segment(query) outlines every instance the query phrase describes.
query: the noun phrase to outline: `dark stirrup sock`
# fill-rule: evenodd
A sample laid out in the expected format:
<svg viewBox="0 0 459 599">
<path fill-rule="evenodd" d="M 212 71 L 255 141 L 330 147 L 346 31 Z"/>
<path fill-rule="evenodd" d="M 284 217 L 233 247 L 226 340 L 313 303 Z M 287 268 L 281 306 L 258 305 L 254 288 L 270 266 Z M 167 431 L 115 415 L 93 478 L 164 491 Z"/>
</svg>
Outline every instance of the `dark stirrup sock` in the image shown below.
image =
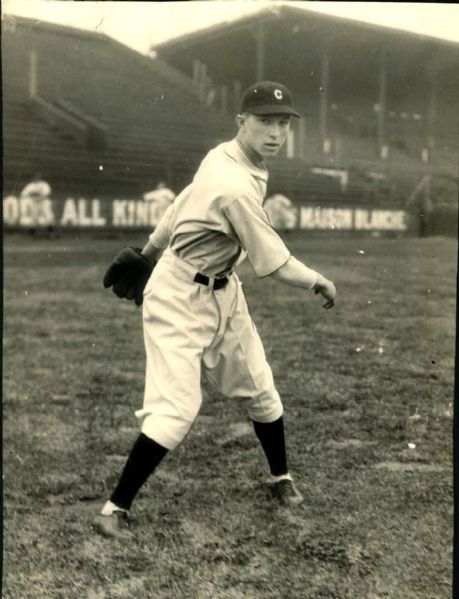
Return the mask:
<svg viewBox="0 0 459 599">
<path fill-rule="evenodd" d="M 257 436 L 260 441 L 269 464 L 270 469 L 272 476 L 279 476 L 288 473 L 285 442 L 283 418 L 281 417 L 277 420 L 270 423 L 262 423 L 253 421 L 254 429 Z"/>
<path fill-rule="evenodd" d="M 168 450 L 157 443 L 141 432 L 132 448 L 118 483 L 109 500 L 118 507 L 127 510 L 129 510 L 134 499 L 140 488 L 162 460 L 168 451 Z"/>
</svg>

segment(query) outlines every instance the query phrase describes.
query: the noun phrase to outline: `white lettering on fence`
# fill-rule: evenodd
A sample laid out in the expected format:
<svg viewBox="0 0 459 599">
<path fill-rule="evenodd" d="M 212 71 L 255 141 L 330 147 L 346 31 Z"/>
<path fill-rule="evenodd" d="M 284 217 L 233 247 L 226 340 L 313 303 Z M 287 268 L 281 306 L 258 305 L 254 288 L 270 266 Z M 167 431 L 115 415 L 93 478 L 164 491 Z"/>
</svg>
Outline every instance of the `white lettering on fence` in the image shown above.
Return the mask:
<svg viewBox="0 0 459 599">
<path fill-rule="evenodd" d="M 83 198 L 80 198 L 77 203 L 74 198 L 68 198 L 65 202 L 60 223 L 62 225 L 67 226 L 69 225 L 85 227 L 101 227 L 106 225 L 106 219 L 100 213 L 100 202 L 97 198 L 90 201 Z"/>
<path fill-rule="evenodd" d="M 300 211 L 300 229 L 332 229 L 348 230 L 352 229 L 353 219 L 353 213 L 352 209 L 312 208 L 314 207 L 302 207 Z"/>
<path fill-rule="evenodd" d="M 65 203 L 60 223 L 63 225 L 78 225 L 78 216 L 76 204 L 74 198 L 68 198 Z"/>
<path fill-rule="evenodd" d="M 13 225 L 18 223 L 19 219 L 19 204 L 18 199 L 14 196 L 7 196 L 3 202 L 3 220 L 6 225 Z"/>
<path fill-rule="evenodd" d="M 30 197 L 18 198 L 14 196 L 9 196 L 3 199 L 3 220 L 6 225 L 18 225 L 26 227 L 45 226 L 54 224 L 55 219 L 52 202 L 49 198 L 35 199 Z"/>
<path fill-rule="evenodd" d="M 64 203 L 46 199 L 36 202 L 31 198 L 18 198 L 14 196 L 8 196 L 3 199 L 3 221 L 6 226 L 17 226 L 28 227 L 53 225 L 57 222 L 62 226 L 89 227 L 141 227 L 154 228 L 160 221 L 166 207 L 155 202 L 146 202 L 142 200 L 132 200 L 118 199 L 105 201 L 67 198 Z M 288 227 L 311 230 L 404 231 L 409 229 L 406 211 L 400 210 L 353 208 L 330 208 L 307 206 L 302 206 L 291 210 L 291 221 Z"/>
<path fill-rule="evenodd" d="M 153 227 L 157 225 L 165 211 L 165 207 L 152 202 L 146 202 L 142 200 L 122 200 L 118 199 L 113 201 L 112 210 L 112 224 L 115 226 L 148 226 Z"/>
<path fill-rule="evenodd" d="M 403 231 L 407 229 L 407 225 L 405 221 L 405 215 L 404 211 L 398 210 L 375 210 L 355 209 L 355 230 L 396 230 Z"/>
</svg>

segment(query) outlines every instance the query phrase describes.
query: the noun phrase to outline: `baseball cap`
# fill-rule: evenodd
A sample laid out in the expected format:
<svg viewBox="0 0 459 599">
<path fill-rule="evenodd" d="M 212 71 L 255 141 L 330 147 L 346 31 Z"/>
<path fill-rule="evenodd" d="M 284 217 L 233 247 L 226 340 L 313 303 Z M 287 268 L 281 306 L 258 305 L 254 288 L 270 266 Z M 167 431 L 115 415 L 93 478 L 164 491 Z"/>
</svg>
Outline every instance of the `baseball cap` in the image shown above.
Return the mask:
<svg viewBox="0 0 459 599">
<path fill-rule="evenodd" d="M 292 94 L 286 86 L 280 83 L 269 81 L 262 81 L 252 85 L 244 92 L 241 102 L 241 112 L 248 112 L 255 115 L 272 114 L 288 114 L 300 118 L 300 114 L 295 111 L 292 106 Z"/>
</svg>

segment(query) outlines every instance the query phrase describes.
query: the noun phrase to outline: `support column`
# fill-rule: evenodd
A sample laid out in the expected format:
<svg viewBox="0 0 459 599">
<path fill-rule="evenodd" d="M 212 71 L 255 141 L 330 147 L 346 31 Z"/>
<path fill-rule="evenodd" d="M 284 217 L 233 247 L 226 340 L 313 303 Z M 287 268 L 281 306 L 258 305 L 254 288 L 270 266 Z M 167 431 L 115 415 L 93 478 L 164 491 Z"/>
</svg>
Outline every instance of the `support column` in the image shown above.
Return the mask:
<svg viewBox="0 0 459 599">
<path fill-rule="evenodd" d="M 192 77 L 194 89 L 198 92 L 199 92 L 200 67 L 200 61 L 194 58 L 193 63 L 193 72 Z"/>
<path fill-rule="evenodd" d="M 166 159 L 165 164 L 165 176 L 167 184 L 171 189 L 175 188 L 174 172 L 172 160 L 169 155 Z"/>
<path fill-rule="evenodd" d="M 386 50 L 383 46 L 380 50 L 379 65 L 379 73 L 378 77 L 379 83 L 377 122 L 377 137 L 378 153 L 381 158 L 387 157 L 386 129 L 385 124 L 386 119 L 387 73 L 387 65 Z"/>
<path fill-rule="evenodd" d="M 256 48 L 256 81 L 264 80 L 265 76 L 265 29 L 262 22 L 257 25 L 255 32 Z"/>
<path fill-rule="evenodd" d="M 240 81 L 238 80 L 237 80 L 233 82 L 234 86 L 234 102 L 235 112 L 239 112 L 240 108 L 240 104 L 242 91 L 242 86 Z"/>
<path fill-rule="evenodd" d="M 207 66 L 201 62 L 200 67 L 199 90 L 199 95 L 200 99 L 204 102 L 206 100 L 207 88 L 208 83 L 207 82 Z"/>
<path fill-rule="evenodd" d="M 33 48 L 30 53 L 30 62 L 29 85 L 29 98 L 34 99 L 37 95 L 37 51 Z"/>
<path fill-rule="evenodd" d="M 319 106 L 319 124 L 321 148 L 322 152 L 328 153 L 329 149 L 328 128 L 328 110 L 329 82 L 330 77 L 329 73 L 330 67 L 329 49 L 325 46 L 322 52 L 320 70 Z"/>
<path fill-rule="evenodd" d="M 429 77 L 430 81 L 429 100 L 427 116 L 427 149 L 431 155 L 435 148 L 435 126 L 437 115 L 437 83 L 435 73 L 432 69 Z"/>
<path fill-rule="evenodd" d="M 220 89 L 220 109 L 223 115 L 228 113 L 228 89 L 226 85 L 222 85 Z"/>
<path fill-rule="evenodd" d="M 288 131 L 288 133 L 286 143 L 285 148 L 286 146 L 286 157 L 289 159 L 295 158 L 295 131 L 293 127 Z"/>
<path fill-rule="evenodd" d="M 298 129 L 298 156 L 301 160 L 305 158 L 305 142 L 306 138 L 305 131 L 305 119 L 304 118 L 300 119 L 299 118 Z"/>
</svg>

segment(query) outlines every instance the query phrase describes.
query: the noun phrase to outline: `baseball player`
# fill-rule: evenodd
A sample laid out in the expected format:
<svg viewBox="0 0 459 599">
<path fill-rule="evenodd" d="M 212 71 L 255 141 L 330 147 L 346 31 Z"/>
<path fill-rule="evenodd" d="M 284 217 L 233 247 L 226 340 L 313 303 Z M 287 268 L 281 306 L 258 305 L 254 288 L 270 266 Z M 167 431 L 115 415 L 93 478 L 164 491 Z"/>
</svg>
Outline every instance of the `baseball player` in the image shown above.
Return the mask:
<svg viewBox="0 0 459 599">
<path fill-rule="evenodd" d="M 150 202 L 154 202 L 163 206 L 167 208 L 171 202 L 172 203 L 175 198 L 174 192 L 170 189 L 168 187 L 164 181 L 160 181 L 156 186 L 154 190 L 143 194 L 144 201 Z"/>
<path fill-rule="evenodd" d="M 236 117 L 238 132 L 235 138 L 212 149 L 203 160 L 190 184 L 175 198 L 142 250 L 130 247 L 121 250 L 107 270 L 103 283 L 119 296 L 143 305 L 143 325 L 146 356 L 146 372 L 143 408 L 135 412 L 141 423 L 141 431 L 131 451 L 116 487 L 93 523 L 97 531 L 109 537 L 128 537 L 128 514 L 137 492 L 166 455 L 184 440 L 201 407 L 201 376 L 225 396 L 243 398 L 255 432 L 265 453 L 271 474 L 271 493 L 284 506 L 295 506 L 303 500 L 288 469 L 284 435 L 283 408 L 258 332 L 251 318 L 235 268 L 246 256 L 258 277 L 271 277 L 280 282 L 314 291 L 325 298 L 324 309 L 334 307 L 336 291 L 332 282 L 294 258 L 272 227 L 262 206 L 266 191 L 268 174 L 264 159 L 274 157 L 285 143 L 291 117 L 301 116 L 293 109 L 291 92 L 281 83 L 263 81 L 250 86 L 243 94 L 240 113 Z"/>
<path fill-rule="evenodd" d="M 36 173 L 31 182 L 24 187 L 20 195 L 21 210 L 28 216 L 32 228 L 28 231 L 34 236 L 37 231 L 36 226 L 48 225 L 48 232 L 52 233 L 52 202 L 50 198 L 51 191 L 51 187 L 42 177 L 40 173 Z"/>
<path fill-rule="evenodd" d="M 271 225 L 277 230 L 282 230 L 287 231 L 295 226 L 296 218 L 296 214 L 290 199 L 281 194 L 276 194 L 266 199 L 263 206 L 269 218 Z"/>
</svg>

